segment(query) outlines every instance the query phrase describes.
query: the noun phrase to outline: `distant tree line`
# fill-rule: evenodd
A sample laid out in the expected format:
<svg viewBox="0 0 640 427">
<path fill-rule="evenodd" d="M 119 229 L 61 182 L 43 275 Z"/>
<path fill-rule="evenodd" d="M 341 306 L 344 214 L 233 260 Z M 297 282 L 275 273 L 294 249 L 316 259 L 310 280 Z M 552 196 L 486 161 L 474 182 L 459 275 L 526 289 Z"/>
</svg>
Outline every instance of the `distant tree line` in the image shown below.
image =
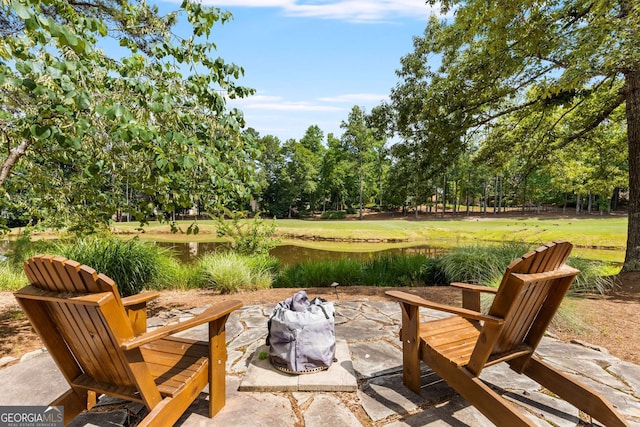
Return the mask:
<svg viewBox="0 0 640 427">
<path fill-rule="evenodd" d="M 606 213 L 626 207 L 627 155 L 620 127 L 604 136 L 606 143 L 570 146 L 534 163 L 528 150 L 511 150 L 500 158 L 498 145 L 505 143 L 490 132 L 469 142 L 466 148 L 444 163 L 437 157 L 433 158 L 414 148 L 410 141 L 389 141 L 379 130 L 387 123 L 376 123 L 381 106 L 368 115 L 362 107 L 354 106 L 346 120 L 342 122 L 343 135 L 339 138 L 330 133 L 325 140 L 323 131 L 316 125 L 310 126 L 300 140 L 290 139 L 283 142 L 273 135 L 260 136 L 253 128 L 246 131 L 263 147 L 256 166 L 259 189 L 253 196 L 260 210 L 278 218 L 308 217 L 315 214 L 325 218 L 342 218 L 326 214 L 332 211 L 342 211 L 353 214 L 359 213 L 361 208 L 378 211 L 401 211 L 405 214 L 427 213 L 436 217 L 451 214 L 463 215 L 472 213 L 499 214 L 506 211 L 536 214 L 552 209 L 559 213 Z"/>
</svg>

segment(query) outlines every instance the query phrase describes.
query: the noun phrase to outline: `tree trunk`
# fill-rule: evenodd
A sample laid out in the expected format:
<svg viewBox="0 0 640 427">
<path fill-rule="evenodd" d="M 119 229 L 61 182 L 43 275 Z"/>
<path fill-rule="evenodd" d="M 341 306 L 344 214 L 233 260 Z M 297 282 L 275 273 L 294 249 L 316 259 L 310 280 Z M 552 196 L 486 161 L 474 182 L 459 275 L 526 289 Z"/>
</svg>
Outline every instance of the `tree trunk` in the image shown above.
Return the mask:
<svg viewBox="0 0 640 427">
<path fill-rule="evenodd" d="M 613 210 L 617 210 L 618 206 L 617 205 L 619 198 L 620 187 L 615 187 L 612 194 L 609 205 Z"/>
<path fill-rule="evenodd" d="M 438 194 L 437 186 L 436 184 L 435 193 L 435 216 L 437 219 L 438 211 L 438 205 L 439 201 Z"/>
<path fill-rule="evenodd" d="M 360 165 L 359 182 L 359 220 L 363 220 L 363 177 L 362 164 Z"/>
<path fill-rule="evenodd" d="M 522 203 L 522 211 L 521 211 L 523 215 L 525 214 L 526 196 L 526 179 L 527 178 L 523 179 L 523 186 Z"/>
<path fill-rule="evenodd" d="M 640 69 L 626 71 L 625 76 L 626 83 L 625 88 L 628 144 L 629 164 L 629 200 L 627 245 L 625 259 L 622 271 L 640 271 Z"/>
<path fill-rule="evenodd" d="M 488 186 L 488 182 L 486 181 L 484 182 L 483 197 L 483 214 L 485 215 L 487 214 L 488 194 L 488 189 L 487 191 Z"/>
<path fill-rule="evenodd" d="M 501 177 L 500 176 L 498 180 L 499 186 L 499 192 L 498 209 L 498 213 L 500 213 L 502 209 L 503 188 L 503 178 Z"/>
<path fill-rule="evenodd" d="M 446 208 L 446 203 L 447 197 L 446 199 L 447 191 L 447 179 L 446 174 L 444 174 L 443 179 L 443 193 L 442 202 L 443 206 L 442 211 L 442 216 L 444 219 Z"/>
<path fill-rule="evenodd" d="M 496 187 L 493 192 L 494 196 L 493 201 L 493 214 L 495 215 L 498 211 L 498 175 L 496 175 Z"/>
<path fill-rule="evenodd" d="M 466 197 L 466 214 L 467 216 L 470 215 L 470 196 L 468 187 L 467 186 Z"/>
</svg>

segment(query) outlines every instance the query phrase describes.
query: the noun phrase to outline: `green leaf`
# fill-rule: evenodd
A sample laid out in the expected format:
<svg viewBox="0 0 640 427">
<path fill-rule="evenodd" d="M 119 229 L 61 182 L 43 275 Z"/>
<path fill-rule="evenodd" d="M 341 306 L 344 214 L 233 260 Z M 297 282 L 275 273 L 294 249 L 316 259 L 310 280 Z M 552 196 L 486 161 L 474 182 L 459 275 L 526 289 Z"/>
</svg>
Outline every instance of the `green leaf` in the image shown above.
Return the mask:
<svg viewBox="0 0 640 427">
<path fill-rule="evenodd" d="M 22 84 L 27 88 L 32 91 L 37 87 L 37 85 L 33 79 L 28 78 L 22 80 Z"/>
<path fill-rule="evenodd" d="M 32 125 L 30 128 L 30 132 L 33 137 L 37 140 L 40 140 L 45 139 L 51 136 L 51 128 L 48 126 Z"/>
<path fill-rule="evenodd" d="M 16 0 L 11 1 L 11 7 L 20 18 L 24 20 L 31 18 L 34 14 L 33 10 L 25 5 Z"/>
<path fill-rule="evenodd" d="M 20 61 L 16 63 L 16 69 L 22 73 L 23 74 L 27 74 L 32 72 L 32 64 L 29 62 Z"/>
<path fill-rule="evenodd" d="M 76 101 L 76 105 L 79 110 L 86 110 L 90 108 L 90 101 L 89 97 L 85 94 L 82 93 L 77 95 L 75 99 Z"/>
<path fill-rule="evenodd" d="M 152 112 L 157 113 L 164 111 L 164 104 L 159 102 L 154 102 L 150 104 L 149 103 L 149 108 Z"/>
<path fill-rule="evenodd" d="M 162 157 L 157 157 L 155 162 L 157 167 L 157 168 L 162 170 L 166 168 L 168 164 L 169 163 L 167 159 Z"/>
<path fill-rule="evenodd" d="M 120 105 L 116 105 L 113 110 L 114 112 L 114 116 L 117 118 L 119 118 L 123 116 L 127 113 L 127 109 L 124 106 Z"/>
<path fill-rule="evenodd" d="M 70 31 L 67 27 L 61 27 L 62 38 L 58 39 L 65 45 L 67 45 L 72 47 L 77 45 L 78 44 L 78 40 L 77 36 Z"/>
<path fill-rule="evenodd" d="M 60 80 L 60 85 L 62 89 L 66 92 L 69 92 L 74 90 L 75 89 L 75 85 L 67 75 L 63 75 Z"/>
<path fill-rule="evenodd" d="M 126 142 L 130 142 L 131 141 L 133 136 L 131 132 L 128 128 L 119 128 L 117 132 L 119 137 L 124 141 Z"/>
<path fill-rule="evenodd" d="M 154 136 L 154 134 L 153 132 L 143 128 L 139 130 L 139 136 L 143 141 L 148 142 L 152 140 Z"/>
<path fill-rule="evenodd" d="M 180 157 L 178 162 L 181 167 L 185 169 L 190 169 L 194 166 L 195 166 L 196 162 L 195 158 L 193 156 L 185 155 L 187 156 L 182 156 Z"/>
</svg>

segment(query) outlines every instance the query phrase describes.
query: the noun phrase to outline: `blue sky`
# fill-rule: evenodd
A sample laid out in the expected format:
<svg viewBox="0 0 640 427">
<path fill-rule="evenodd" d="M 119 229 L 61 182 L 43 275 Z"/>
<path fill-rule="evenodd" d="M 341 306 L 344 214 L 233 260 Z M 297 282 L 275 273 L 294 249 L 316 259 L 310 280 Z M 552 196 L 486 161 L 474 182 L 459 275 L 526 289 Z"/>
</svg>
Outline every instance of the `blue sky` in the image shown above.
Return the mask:
<svg viewBox="0 0 640 427">
<path fill-rule="evenodd" d="M 248 98 L 229 102 L 229 106 L 238 108 L 244 112 L 247 125 L 254 128 L 263 136 L 269 134 L 277 136 L 283 141 L 290 138 L 300 139 L 309 126 L 318 125 L 326 135 L 333 132 L 338 138 L 342 133 L 340 122 L 347 119 L 351 107 L 358 104 L 369 111 L 387 97 L 397 81 L 395 71 L 400 67 L 400 58 L 413 50 L 412 37 L 421 35 L 432 10 L 420 0 L 204 0 L 203 2 L 232 12 L 235 18 L 227 24 L 215 27 L 211 39 L 218 47 L 217 54 L 225 60 L 244 67 L 245 75 L 239 83 L 256 89 L 256 94 Z M 171 5 L 157 2 L 163 8 Z"/>
</svg>

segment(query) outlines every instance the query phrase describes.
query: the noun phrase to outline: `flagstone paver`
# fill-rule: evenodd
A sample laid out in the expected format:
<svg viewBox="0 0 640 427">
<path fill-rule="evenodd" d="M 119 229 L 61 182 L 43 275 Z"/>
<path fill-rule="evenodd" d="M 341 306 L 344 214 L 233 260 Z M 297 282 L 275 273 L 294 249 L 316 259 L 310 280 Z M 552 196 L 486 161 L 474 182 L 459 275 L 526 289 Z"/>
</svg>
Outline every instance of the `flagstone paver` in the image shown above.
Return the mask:
<svg viewBox="0 0 640 427">
<path fill-rule="evenodd" d="M 352 426 L 462 426 L 487 427 L 492 425 L 477 409 L 470 405 L 423 364 L 423 389 L 420 396 L 403 387 L 401 371 L 402 356 L 398 339 L 400 310 L 396 302 L 336 301 L 336 338 L 347 342 L 348 355 L 339 363 L 348 363 L 357 383 L 357 392 L 315 391 L 297 391 L 283 383 L 265 392 L 239 390 L 242 379 L 251 374 L 249 369 L 252 359 L 264 348 L 268 319 L 275 305 L 249 306 L 232 313 L 227 323 L 227 404 L 213 420 L 207 418 L 208 386 L 176 425 L 187 427 L 259 425 L 263 427 L 324 426 L 329 425 Z M 627 417 L 630 425 L 640 427 L 640 366 L 620 360 L 596 346 L 564 343 L 546 336 L 540 344 L 538 354 L 547 362 L 591 386 L 601 393 Z M 578 411 L 567 403 L 548 394 L 536 383 L 509 370 L 505 364 L 484 369 L 481 378 L 521 409 L 526 416 L 539 426 L 572 426 L 577 424 Z M 44 352 L 0 370 L 0 383 L 3 387 L 0 397 L 0 405 L 47 404 L 68 388 L 48 353 Z M 191 310 L 172 310 L 149 319 L 148 326 L 153 327 L 189 318 L 204 308 Z M 206 326 L 184 333 L 200 339 L 206 339 L 208 330 Z M 426 320 L 447 315 L 430 310 L 422 310 L 421 317 Z M 91 413 L 91 425 L 102 415 Z"/>
</svg>

